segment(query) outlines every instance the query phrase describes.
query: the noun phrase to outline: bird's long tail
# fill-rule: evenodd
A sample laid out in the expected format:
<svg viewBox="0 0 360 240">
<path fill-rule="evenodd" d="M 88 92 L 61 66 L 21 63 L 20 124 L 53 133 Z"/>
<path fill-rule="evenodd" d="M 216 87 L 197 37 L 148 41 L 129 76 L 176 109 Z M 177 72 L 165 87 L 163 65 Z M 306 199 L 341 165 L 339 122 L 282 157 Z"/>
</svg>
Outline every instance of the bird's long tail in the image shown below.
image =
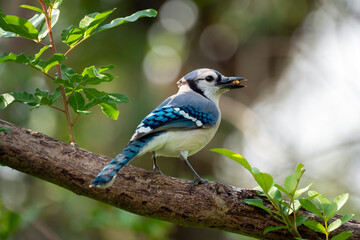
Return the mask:
<svg viewBox="0 0 360 240">
<path fill-rule="evenodd" d="M 115 179 L 117 172 L 139 154 L 139 153 L 150 140 L 156 135 L 152 134 L 152 136 L 147 136 L 133 141 L 128 144 L 123 151 L 119 154 L 107 165 L 103 169 L 97 176 L 90 185 L 90 187 L 95 187 L 104 188 L 108 187 L 112 185 Z"/>
</svg>

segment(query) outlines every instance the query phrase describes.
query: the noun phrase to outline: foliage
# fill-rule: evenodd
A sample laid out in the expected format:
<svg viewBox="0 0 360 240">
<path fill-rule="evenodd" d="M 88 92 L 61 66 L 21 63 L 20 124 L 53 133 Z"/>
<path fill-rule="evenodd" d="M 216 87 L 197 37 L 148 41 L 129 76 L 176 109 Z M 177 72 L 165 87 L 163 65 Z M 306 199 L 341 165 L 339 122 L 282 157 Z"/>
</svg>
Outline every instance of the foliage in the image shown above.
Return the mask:
<svg viewBox="0 0 360 240">
<path fill-rule="evenodd" d="M 20 216 L 16 213 L 5 208 L 2 203 L 0 198 L 0 240 L 5 239 L 7 239 L 10 235 L 14 233 L 18 227 L 20 222 Z"/>
<path fill-rule="evenodd" d="M 95 12 L 87 15 L 80 21 L 78 27 L 72 26 L 65 29 L 61 32 L 61 40 L 70 48 L 64 53 L 60 53 L 56 51 L 56 45 L 54 41 L 52 29 L 59 19 L 62 0 L 39 0 L 41 8 L 29 5 L 21 5 L 20 7 L 37 12 L 34 16 L 28 20 L 14 15 L 5 15 L 0 11 L 0 37 L 11 38 L 24 38 L 36 42 L 42 47 L 35 56 L 27 56 L 23 54 L 7 53 L 0 54 L 0 64 L 6 62 L 12 62 L 27 65 L 39 71 L 50 79 L 57 87 L 53 93 L 43 89 L 37 88 L 34 93 L 22 92 L 14 92 L 4 93 L 0 95 L 0 110 L 3 109 L 16 102 L 22 103 L 32 107 L 31 109 L 37 108 L 41 106 L 47 106 L 60 111 L 66 115 L 70 142 L 75 143 L 73 128 L 79 116 L 91 113 L 90 109 L 95 106 L 100 106 L 104 114 L 111 119 L 117 119 L 119 115 L 116 104 L 128 103 L 129 99 L 124 95 L 117 93 L 109 93 L 97 90 L 90 86 L 112 81 L 115 77 L 106 71 L 113 69 L 114 65 L 99 67 L 91 66 L 84 69 L 81 74 L 77 73 L 70 67 L 62 63 L 73 49 L 90 37 L 98 33 L 118 26 L 128 22 L 134 22 L 143 17 L 155 17 L 157 13 L 154 9 L 142 10 L 123 18 L 116 18 L 105 24 L 102 24 L 115 9 L 99 13 Z M 51 50 L 52 56 L 46 60 L 42 58 L 43 53 Z M 62 99 L 63 107 L 58 107 L 58 99 Z M 55 73 L 51 74 L 49 72 L 53 67 L 57 67 Z M 71 116 L 69 108 L 75 113 L 74 117 Z M 48 43 L 43 42 L 48 35 Z"/>
<path fill-rule="evenodd" d="M 266 198 L 274 208 L 267 207 L 268 204 L 261 199 L 247 199 L 245 202 L 250 205 L 260 208 L 265 211 L 284 225 L 278 226 L 272 226 L 265 229 L 264 234 L 274 230 L 286 229 L 293 235 L 295 239 L 302 239 L 302 238 L 297 228 L 303 224 L 314 231 L 325 234 L 327 240 L 332 232 L 351 219 L 355 214 L 348 214 L 330 223 L 329 222 L 346 202 L 348 199 L 349 194 L 342 194 L 338 196 L 331 202 L 322 195 L 314 191 L 308 191 L 312 184 L 302 188 L 299 188 L 300 179 L 305 171 L 303 164 L 299 163 L 296 168 L 294 173 L 285 178 L 283 185 L 276 184 L 271 175 L 262 172 L 258 169 L 250 166 L 249 162 L 242 156 L 229 150 L 228 149 L 212 149 L 212 151 L 222 154 L 237 162 L 250 172 L 259 186 L 257 189 L 260 190 L 259 195 Z M 319 217 L 323 221 L 310 220 L 306 217 L 296 214 L 300 208 L 303 208 Z M 332 237 L 331 240 L 343 240 L 352 236 L 352 232 L 342 232 Z M 306 192 L 308 193 L 308 198 L 301 198 L 299 197 Z"/>
<path fill-rule="evenodd" d="M 6 126 L 0 128 L 0 133 L 3 132 L 12 133 L 12 131 Z"/>
</svg>

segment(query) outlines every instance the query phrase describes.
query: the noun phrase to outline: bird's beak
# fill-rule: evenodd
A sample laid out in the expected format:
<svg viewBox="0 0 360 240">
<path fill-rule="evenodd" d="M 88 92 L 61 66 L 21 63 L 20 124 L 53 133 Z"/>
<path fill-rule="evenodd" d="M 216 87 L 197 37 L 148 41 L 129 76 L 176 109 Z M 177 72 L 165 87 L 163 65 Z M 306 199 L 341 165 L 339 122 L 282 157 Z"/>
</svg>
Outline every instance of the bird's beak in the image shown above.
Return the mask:
<svg viewBox="0 0 360 240">
<path fill-rule="evenodd" d="M 242 83 L 247 80 L 246 79 L 242 77 L 225 77 L 219 82 L 218 83 L 218 87 L 219 85 L 222 89 L 226 88 L 228 89 L 241 88 L 245 87 L 247 86 Z"/>
</svg>

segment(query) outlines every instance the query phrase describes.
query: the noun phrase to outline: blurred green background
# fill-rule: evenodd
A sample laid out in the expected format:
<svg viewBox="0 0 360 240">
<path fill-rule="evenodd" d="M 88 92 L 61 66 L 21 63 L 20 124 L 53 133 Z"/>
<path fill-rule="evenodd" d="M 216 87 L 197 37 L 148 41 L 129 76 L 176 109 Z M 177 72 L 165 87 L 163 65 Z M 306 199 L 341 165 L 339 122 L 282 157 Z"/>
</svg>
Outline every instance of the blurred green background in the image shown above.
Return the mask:
<svg viewBox="0 0 360 240">
<path fill-rule="evenodd" d="M 126 0 L 64 0 L 59 21 L 54 29 L 58 52 L 64 52 L 68 49 L 60 40 L 61 30 L 71 25 L 76 25 L 85 14 L 118 8 L 111 18 L 129 15 L 138 10 L 153 8 L 159 12 L 157 18 L 144 18 L 134 23 L 129 23 L 97 35 L 86 41 L 69 54 L 65 63 L 78 72 L 91 65 L 100 66 L 115 64 L 112 74 L 118 76 L 116 80 L 99 86 L 99 90 L 122 93 L 130 97 L 130 104 L 119 105 L 120 115 L 118 121 L 110 120 L 97 108 L 91 115 L 79 118 L 75 131 L 75 137 L 79 146 L 90 151 L 111 157 L 120 152 L 130 138 L 136 126 L 147 114 L 167 97 L 177 91 L 176 81 L 187 73 L 197 68 L 206 67 L 213 68 L 228 76 L 242 76 L 248 79 L 248 87 L 228 93 L 220 99 L 223 119 L 218 132 L 208 146 L 189 159 L 201 177 L 240 187 L 255 187 L 254 183 L 248 173 L 238 164 L 208 151 L 215 147 L 224 147 L 244 155 L 252 165 L 273 175 L 279 183 L 292 172 L 298 162 L 304 163 L 306 170 L 302 187 L 314 182 L 313 189 L 331 198 L 346 192 L 350 192 L 350 200 L 341 213 L 354 213 L 359 221 L 360 183 L 360 2 L 355 0 L 300 1 L 276 0 L 232 0 L 227 1 L 203 0 L 136 1 Z M 92 239 L 250 239 L 239 235 L 206 229 L 184 228 L 165 222 L 138 216 L 74 194 L 61 188 L 5 167 L 0 167 L 0 239 L 6 239 L 4 228 L 13 229 L 9 239 Z M 41 132 L 63 141 L 68 141 L 64 115 L 44 107 L 29 112 L 29 106 L 15 104 L 0 112 L 1 119 Z M 38 87 L 45 89 L 55 89 L 50 81 L 32 68 L 10 63 L 0 64 L 0 93 L 15 91 L 33 91 Z M 18 39 L 0 39 L 0 52 L 11 52 L 33 55 L 40 49 L 34 42 Z M 181 160 L 161 157 L 159 163 L 164 173 L 175 177 L 191 179 L 192 175 Z M 22 4 L 36 5 L 38 1 L 0 0 L 0 7 L 4 13 L 30 18 L 34 13 L 17 7 Z M 130 164 L 151 170 L 152 164 L 149 155 L 133 160 Z"/>
</svg>

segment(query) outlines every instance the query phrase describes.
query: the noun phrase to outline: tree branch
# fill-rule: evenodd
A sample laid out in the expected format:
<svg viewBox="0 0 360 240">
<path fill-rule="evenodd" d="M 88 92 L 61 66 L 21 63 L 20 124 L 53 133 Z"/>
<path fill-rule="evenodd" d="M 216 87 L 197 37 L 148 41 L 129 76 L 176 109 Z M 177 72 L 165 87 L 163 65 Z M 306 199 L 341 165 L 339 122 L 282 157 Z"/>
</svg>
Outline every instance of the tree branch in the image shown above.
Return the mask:
<svg viewBox="0 0 360 240">
<path fill-rule="evenodd" d="M 89 188 L 89 184 L 97 174 L 111 159 L 107 157 L 97 155 L 77 147 L 54 139 L 40 133 L 19 127 L 7 122 L 0 120 L 0 127 L 7 126 L 13 133 L 0 132 L 0 164 L 5 165 L 63 187 L 79 195 L 85 196 L 137 214 L 172 222 L 183 226 L 213 228 L 242 234 L 263 239 L 293 239 L 287 231 L 276 231 L 263 235 L 263 230 L 270 226 L 276 226 L 281 225 L 264 211 L 244 203 L 244 199 L 259 198 L 254 190 L 241 189 L 215 182 L 206 183 L 195 187 L 190 194 L 188 190 L 189 181 L 161 175 L 153 174 L 149 171 L 128 165 L 120 171 L 113 186 L 107 189 Z M 354 231 L 354 236 L 349 239 L 360 239 L 360 222 L 351 220 L 335 232 Z M 324 239 L 324 235 L 318 234 L 301 225 L 300 230 L 302 237 L 309 239 Z M 300 210 L 301 214 L 314 220 L 315 216 L 305 211 Z M 336 216 L 333 220 L 340 217 Z"/>
</svg>

